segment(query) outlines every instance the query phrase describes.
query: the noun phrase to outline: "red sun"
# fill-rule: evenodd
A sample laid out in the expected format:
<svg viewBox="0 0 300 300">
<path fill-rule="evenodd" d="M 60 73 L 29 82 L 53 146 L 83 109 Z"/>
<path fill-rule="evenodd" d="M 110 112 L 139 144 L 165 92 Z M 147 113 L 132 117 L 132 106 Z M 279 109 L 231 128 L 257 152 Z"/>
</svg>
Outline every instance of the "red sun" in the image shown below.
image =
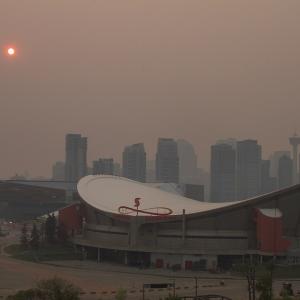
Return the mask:
<svg viewBox="0 0 300 300">
<path fill-rule="evenodd" d="M 15 49 L 11 47 L 10 46 L 7 50 L 7 54 L 10 56 L 14 56 L 15 54 Z"/>
</svg>

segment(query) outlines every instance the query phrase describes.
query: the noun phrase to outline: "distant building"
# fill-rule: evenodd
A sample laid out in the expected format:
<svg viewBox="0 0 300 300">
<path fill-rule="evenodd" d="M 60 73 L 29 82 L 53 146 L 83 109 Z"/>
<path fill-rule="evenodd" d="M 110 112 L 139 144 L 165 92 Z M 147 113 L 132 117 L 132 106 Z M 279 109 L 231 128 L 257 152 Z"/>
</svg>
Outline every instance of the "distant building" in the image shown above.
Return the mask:
<svg viewBox="0 0 300 300">
<path fill-rule="evenodd" d="M 196 183 L 197 171 L 197 156 L 194 149 L 193 145 L 185 140 L 181 139 L 180 139 L 178 140 L 177 141 L 178 148 L 179 166 L 179 182 L 182 183 L 187 183 L 194 184 Z"/>
<path fill-rule="evenodd" d="M 93 175 L 114 175 L 114 162 L 112 158 L 107 159 L 103 159 L 99 158 L 98 160 L 94 161 L 93 162 Z"/>
<path fill-rule="evenodd" d="M 66 150 L 65 173 L 65 179 L 68 181 L 77 181 L 83 177 L 87 174 L 87 138 L 83 137 L 79 134 L 66 134 Z"/>
<path fill-rule="evenodd" d="M 65 163 L 61 161 L 57 161 L 52 167 L 52 180 L 58 181 L 62 181 L 65 180 Z"/>
<path fill-rule="evenodd" d="M 261 163 L 262 151 L 261 147 L 256 140 L 246 140 L 237 142 L 237 199 L 240 200 L 245 199 L 259 195 L 261 191 Z"/>
<path fill-rule="evenodd" d="M 211 178 L 210 177 L 210 173 L 201 168 L 197 168 L 197 184 L 203 185 L 204 187 L 204 201 L 210 202 L 210 182 Z"/>
<path fill-rule="evenodd" d="M 185 197 L 199 201 L 204 201 L 204 187 L 203 185 L 189 184 L 184 184 L 183 190 L 184 194 Z"/>
<path fill-rule="evenodd" d="M 122 173 L 120 163 L 115 162 L 114 165 L 114 174 L 113 175 L 117 176 L 121 176 Z"/>
<path fill-rule="evenodd" d="M 146 165 L 146 182 L 151 183 L 155 182 L 156 181 L 155 168 L 155 160 L 147 160 Z"/>
<path fill-rule="evenodd" d="M 280 150 L 282 151 L 277 151 L 273 152 L 273 153 L 270 157 L 270 163 L 271 161 L 270 170 L 270 176 L 273 177 L 278 177 L 278 173 L 279 161 L 282 156 L 286 156 L 290 157 L 291 156 L 290 151 L 284 150 Z"/>
<path fill-rule="evenodd" d="M 291 186 L 293 183 L 293 161 L 289 156 L 283 155 L 285 156 L 281 156 L 279 160 L 278 171 L 278 188 L 281 189 Z"/>
<path fill-rule="evenodd" d="M 235 175 L 236 169 L 236 155 L 235 151 L 231 145 L 225 144 L 216 144 L 211 147 L 211 186 L 210 184 L 211 191 L 210 196 L 211 202 L 217 202 L 234 201 L 236 198 L 235 192 L 236 184 Z"/>
<path fill-rule="evenodd" d="M 217 140 L 216 144 L 225 144 L 229 145 L 234 149 L 236 149 L 237 143 L 237 139 L 233 138 L 228 138 L 226 139 L 221 139 Z"/>
<path fill-rule="evenodd" d="M 166 138 L 159 138 L 157 147 L 156 160 L 156 178 L 157 182 L 162 182 L 179 183 L 179 161 L 177 144 L 174 139 Z"/>
<path fill-rule="evenodd" d="M 144 182 L 146 182 L 146 153 L 144 148 L 144 144 L 140 143 L 136 144 L 135 144 L 128 146 L 126 146 L 123 152 L 123 164 L 122 168 L 123 176 L 130 179 L 137 181 Z"/>
<path fill-rule="evenodd" d="M 275 177 L 271 177 L 270 174 L 270 164 L 271 166 L 270 160 L 262 160 L 261 165 L 261 193 L 264 194 L 269 193 L 277 189 L 277 180 Z"/>
</svg>

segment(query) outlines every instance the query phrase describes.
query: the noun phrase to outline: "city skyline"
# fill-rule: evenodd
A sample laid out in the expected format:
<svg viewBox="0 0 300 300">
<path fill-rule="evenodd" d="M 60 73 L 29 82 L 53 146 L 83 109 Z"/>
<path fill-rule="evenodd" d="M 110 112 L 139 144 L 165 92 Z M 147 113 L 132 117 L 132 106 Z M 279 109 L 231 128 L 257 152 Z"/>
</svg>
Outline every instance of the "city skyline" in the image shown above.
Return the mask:
<svg viewBox="0 0 300 300">
<path fill-rule="evenodd" d="M 29 169 L 19 170 L 15 170 L 10 174 L 5 177 L 0 175 L 0 178 L 10 178 L 18 175 L 25 176 L 29 178 L 51 178 L 52 173 L 52 169 L 55 163 L 65 161 L 65 143 L 64 145 L 66 135 L 64 135 L 61 147 L 62 149 L 61 158 L 56 158 L 51 162 L 44 174 L 33 174 Z M 87 136 L 88 140 L 87 155 L 87 167 L 91 169 L 93 168 L 93 162 L 101 157 L 110 157 L 117 163 L 122 163 L 122 150 L 126 144 L 122 146 L 118 154 L 119 155 L 114 156 L 110 154 L 104 155 L 98 154 L 102 151 L 97 152 L 93 149 L 91 149 L 91 145 L 94 142 Z M 234 138 L 230 137 L 231 138 L 223 138 L 217 139 L 210 145 L 208 145 L 209 151 L 208 160 L 205 164 L 201 165 L 201 158 L 197 152 L 195 153 L 198 161 L 197 163 L 197 167 L 205 171 L 210 172 L 211 156 L 210 149 L 212 145 L 231 141 L 238 141 L 239 139 Z M 262 158 L 267 160 L 272 159 L 272 155 L 279 153 L 292 153 L 292 148 L 287 142 L 286 148 L 278 149 L 270 153 L 266 153 L 264 146 L 258 139 L 254 139 L 260 143 L 262 147 Z M 160 137 L 157 137 L 154 143 L 154 146 L 149 147 L 142 141 L 141 141 L 145 146 L 145 150 L 147 153 L 147 160 L 151 160 L 155 161 L 156 150 L 157 142 Z M 192 148 L 196 148 L 192 142 L 181 137 L 177 139 L 175 138 L 173 139 L 177 142 L 183 140 L 189 143 L 194 147 Z M 152 154 L 148 149 L 154 148 Z M 95 153 L 93 158 L 88 154 Z M 86 136 L 81 133 L 68 133 L 71 134 L 80 134 Z M 249 138 L 242 138 L 241 140 L 245 140 Z M 300 150 L 298 154 L 300 157 Z"/>
<path fill-rule="evenodd" d="M 0 114 L 1 164 L 0 177 L 9 177 L 14 173 L 27 171 L 33 176 L 43 175 L 50 176 L 51 165 L 54 161 L 63 159 L 63 140 L 65 132 L 80 132 L 91 140 L 88 159 L 111 156 L 120 162 L 122 146 L 143 141 L 150 158 L 154 158 L 157 136 L 169 136 L 175 139 L 184 138 L 194 145 L 201 166 L 208 171 L 210 147 L 216 140 L 229 137 L 256 139 L 263 145 L 265 158 L 274 151 L 290 149 L 287 140 L 296 129 L 300 132 L 298 112 L 300 95 L 298 84 L 300 59 L 298 54 L 300 49 L 298 26 L 300 3 L 281 1 L 255 1 L 245 2 L 230 0 L 224 2 L 167 0 L 163 2 L 148 1 L 134 2 L 126 0 L 117 3 L 113 2 L 68 0 L 64 1 L 25 1 L 1 1 L 0 27 L 5 29 L 0 31 L 1 51 L 7 44 L 14 44 L 17 51 L 13 60 L 0 54 L 0 89 L 1 109 Z"/>
</svg>

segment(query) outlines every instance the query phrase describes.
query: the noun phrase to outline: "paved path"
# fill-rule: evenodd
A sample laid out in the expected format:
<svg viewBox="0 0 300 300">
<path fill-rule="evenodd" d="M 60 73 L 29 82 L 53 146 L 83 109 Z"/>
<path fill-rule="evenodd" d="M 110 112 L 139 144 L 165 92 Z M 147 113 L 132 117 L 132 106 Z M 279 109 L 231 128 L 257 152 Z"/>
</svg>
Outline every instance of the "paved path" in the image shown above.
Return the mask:
<svg viewBox="0 0 300 300">
<path fill-rule="evenodd" d="M 236 300 L 242 300 L 247 299 L 247 288 L 245 280 L 235 278 L 231 278 L 227 275 L 210 274 L 206 272 L 195 273 L 191 272 L 174 272 L 166 270 L 141 270 L 125 266 L 113 265 L 105 263 L 98 264 L 94 262 L 86 261 L 74 261 L 52 262 L 48 264 L 41 264 L 17 260 L 10 258 L 2 252 L 0 255 L 0 298 L 13 293 L 18 290 L 33 287 L 36 282 L 41 279 L 46 279 L 56 276 L 63 278 L 73 283 L 81 288 L 85 294 L 81 298 L 86 300 L 90 299 L 93 300 L 101 298 L 104 299 L 114 299 L 114 291 L 120 288 L 125 288 L 128 292 L 128 299 L 142 299 L 140 291 L 144 283 L 171 282 L 175 280 L 176 286 L 181 288 L 175 291 L 180 295 L 194 295 L 195 280 L 191 277 L 199 276 L 199 294 L 222 294 Z M 170 291 L 162 290 L 153 290 L 146 293 L 146 300 L 159 299 L 162 295 L 167 295 Z M 18 235 L 13 233 L 5 238 L 0 238 L 0 249 L 18 239 Z M 211 277 L 221 276 L 225 278 L 225 286 L 220 286 L 220 280 Z M 299 282 L 294 282 L 294 288 L 300 290 Z M 277 292 L 282 284 L 281 283 L 277 282 L 275 285 Z"/>
</svg>

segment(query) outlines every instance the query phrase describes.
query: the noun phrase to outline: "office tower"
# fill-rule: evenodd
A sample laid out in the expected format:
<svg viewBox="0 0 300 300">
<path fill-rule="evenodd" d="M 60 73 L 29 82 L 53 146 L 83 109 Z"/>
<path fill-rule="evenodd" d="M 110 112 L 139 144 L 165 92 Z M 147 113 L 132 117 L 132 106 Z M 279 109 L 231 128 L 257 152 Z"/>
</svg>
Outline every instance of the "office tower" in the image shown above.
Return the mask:
<svg viewBox="0 0 300 300">
<path fill-rule="evenodd" d="M 216 202 L 233 201 L 236 199 L 235 192 L 235 187 L 236 157 L 236 153 L 232 146 L 225 144 L 218 144 L 211 146 L 211 181 L 210 185 L 211 191 L 210 196 L 211 202 Z"/>
<path fill-rule="evenodd" d="M 114 165 L 114 174 L 113 175 L 117 176 L 121 176 L 122 172 L 121 173 L 121 168 L 120 163 L 115 162 Z"/>
<path fill-rule="evenodd" d="M 228 138 L 226 139 L 221 139 L 217 140 L 216 144 L 225 144 L 229 145 L 234 149 L 236 149 L 237 141 L 237 139 L 233 138 Z"/>
<path fill-rule="evenodd" d="M 58 181 L 62 181 L 65 180 L 65 163 L 61 161 L 57 161 L 52 167 L 52 180 Z"/>
<path fill-rule="evenodd" d="M 289 137 L 289 141 L 292 146 L 293 152 L 292 150 L 293 156 L 293 184 L 295 184 L 299 183 L 298 158 L 298 147 L 300 144 L 300 137 L 296 134 L 294 134 L 294 136 L 290 138 Z"/>
<path fill-rule="evenodd" d="M 271 177 L 270 174 L 270 164 L 271 166 L 270 160 L 262 160 L 261 165 L 261 194 L 265 194 L 273 191 L 276 190 L 277 184 L 277 180 L 275 177 Z"/>
<path fill-rule="evenodd" d="M 175 140 L 168 138 L 159 138 L 157 147 L 156 160 L 156 178 L 157 182 L 161 182 L 178 183 L 179 181 L 179 161 L 177 144 Z"/>
<path fill-rule="evenodd" d="M 280 189 L 288 187 L 292 185 L 293 183 L 293 160 L 288 156 L 283 155 L 279 160 L 278 173 L 278 188 Z"/>
<path fill-rule="evenodd" d="M 82 177 L 84 177 L 87 173 L 87 138 L 83 137 L 79 134 L 66 134 L 66 150 L 65 173 L 65 179 L 68 181 L 78 181 Z"/>
<path fill-rule="evenodd" d="M 178 150 L 179 164 L 179 182 L 182 183 L 187 183 L 194 184 L 196 183 L 197 169 L 197 156 L 194 149 L 193 145 L 185 140 L 181 139 L 180 139 L 178 140 L 177 141 Z"/>
<path fill-rule="evenodd" d="M 262 153 L 261 146 L 257 144 L 257 140 L 246 140 L 237 142 L 237 199 L 240 200 L 250 198 L 255 196 L 259 194 L 261 190 L 261 159 Z"/>
<path fill-rule="evenodd" d="M 139 144 L 135 144 L 128 146 L 126 146 L 123 152 L 123 164 L 122 168 L 123 176 L 130 179 L 137 181 L 144 182 L 146 182 L 146 154 L 143 143 L 137 143 Z"/>
<path fill-rule="evenodd" d="M 99 158 L 98 160 L 94 161 L 93 162 L 93 175 L 113 175 L 114 173 L 114 163 L 112 158 L 107 159 L 103 159 Z"/>
<path fill-rule="evenodd" d="M 197 168 L 197 183 L 204 186 L 204 201 L 210 201 L 210 182 L 211 178 L 210 173 L 201 168 Z"/>
<path fill-rule="evenodd" d="M 273 152 L 270 158 L 271 165 L 270 168 L 270 173 L 271 177 L 278 177 L 278 170 L 279 160 L 282 156 L 286 156 L 290 157 L 290 151 L 282 150 Z"/>
<path fill-rule="evenodd" d="M 184 196 L 191 199 L 199 201 L 204 201 L 204 187 L 203 185 L 191 184 L 184 184 L 183 189 Z"/>
<path fill-rule="evenodd" d="M 150 183 L 154 183 L 156 181 L 155 170 L 155 160 L 147 160 L 146 165 L 146 182 Z"/>
</svg>

